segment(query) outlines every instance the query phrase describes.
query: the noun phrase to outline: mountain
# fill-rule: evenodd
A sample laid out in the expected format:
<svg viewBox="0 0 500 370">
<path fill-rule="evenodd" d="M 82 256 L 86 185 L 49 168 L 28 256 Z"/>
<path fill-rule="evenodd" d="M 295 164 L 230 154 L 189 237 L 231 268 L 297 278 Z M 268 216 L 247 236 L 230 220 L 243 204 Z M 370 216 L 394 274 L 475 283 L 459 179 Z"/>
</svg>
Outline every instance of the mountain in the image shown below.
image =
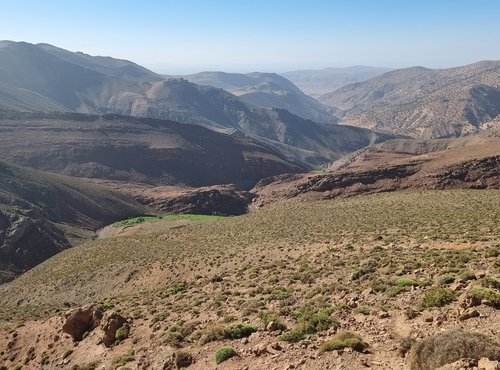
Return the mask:
<svg viewBox="0 0 500 370">
<path fill-rule="evenodd" d="M 73 245 L 81 243 L 93 237 L 93 231 L 114 221 L 144 213 L 145 209 L 131 198 L 100 186 L 84 183 L 80 180 L 59 175 L 45 173 L 0 161 L 0 284 L 23 271 L 30 268 L 57 253 Z"/>
<path fill-rule="evenodd" d="M 323 103 L 339 109 L 338 114 L 344 124 L 411 136 L 417 138 L 428 138 L 451 137 L 472 133 L 482 129 L 484 124 L 490 121 L 500 114 L 500 61 L 485 61 L 461 67 L 438 70 L 416 67 L 392 71 L 364 82 L 348 85 L 333 92 L 318 98 Z"/>
<path fill-rule="evenodd" d="M 327 68 L 319 70 L 299 70 L 282 73 L 281 75 L 291 81 L 305 93 L 316 99 L 323 95 L 331 92 L 349 84 L 365 81 L 382 74 L 390 71 L 391 68 L 362 66 L 351 66 L 353 67 L 335 68 Z"/>
<path fill-rule="evenodd" d="M 239 79 L 244 80 L 251 85 L 238 84 L 239 97 L 220 88 L 192 83 L 182 78 L 166 79 L 131 62 L 104 57 L 95 57 L 80 53 L 74 53 L 45 44 L 34 44 L 0 41 L 0 109 L 27 111 L 60 111 L 96 114 L 116 114 L 175 121 L 200 125 L 217 131 L 242 136 L 249 136 L 263 142 L 286 155 L 290 160 L 301 161 L 313 166 L 327 163 L 346 153 L 351 152 L 371 143 L 388 139 L 391 135 L 379 135 L 369 130 L 346 128 L 342 126 L 328 127 L 285 112 L 276 108 L 262 108 L 250 102 L 266 106 L 284 106 L 305 116 L 328 119 L 332 117 L 321 104 L 304 94 L 290 82 L 278 75 L 257 73 L 245 75 L 234 74 Z M 236 81 L 232 74 L 228 80 Z"/>
<path fill-rule="evenodd" d="M 101 116 L 72 113 L 24 113 L 3 111 L 0 116 L 0 156 L 7 160 L 37 169 L 57 172 L 74 176 L 110 179 L 157 184 L 181 184 L 200 186 L 231 183 L 247 188 L 262 178 L 281 173 L 304 171 L 305 167 L 288 161 L 273 149 L 254 140 L 229 136 L 195 125 L 181 124 L 175 122 L 113 115 Z"/>
<path fill-rule="evenodd" d="M 230 92 L 239 97 L 241 101 L 261 107 L 268 108 L 277 108 L 284 109 L 298 116 L 318 122 L 329 123 L 337 123 L 337 119 L 333 116 L 334 110 L 328 107 L 323 105 L 303 92 L 291 82 L 282 76 L 274 73 L 265 73 L 257 72 L 245 74 L 236 73 L 214 72 L 207 71 L 191 75 L 181 76 L 185 79 L 196 84 L 218 87 Z"/>
</svg>

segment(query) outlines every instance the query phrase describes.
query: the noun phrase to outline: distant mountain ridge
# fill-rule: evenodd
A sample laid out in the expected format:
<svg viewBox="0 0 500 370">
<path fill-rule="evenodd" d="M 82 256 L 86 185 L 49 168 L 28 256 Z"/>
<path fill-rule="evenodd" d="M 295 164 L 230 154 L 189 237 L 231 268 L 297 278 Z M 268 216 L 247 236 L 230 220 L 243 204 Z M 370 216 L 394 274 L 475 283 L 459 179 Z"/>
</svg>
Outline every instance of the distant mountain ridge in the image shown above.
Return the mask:
<svg viewBox="0 0 500 370">
<path fill-rule="evenodd" d="M 287 110 L 292 113 L 304 118 L 323 123 L 336 123 L 337 121 L 333 114 L 333 110 L 323 105 L 314 99 L 307 95 L 290 81 L 282 76 L 274 73 L 266 73 L 256 72 L 244 74 L 238 73 L 214 72 L 209 71 L 181 77 L 191 82 L 202 85 L 207 85 L 221 88 L 237 96 L 244 102 L 266 108 L 270 108 L 274 107 Z"/>
<path fill-rule="evenodd" d="M 338 115 L 344 124 L 368 128 L 420 138 L 452 137 L 469 134 L 483 129 L 483 125 L 489 122 L 500 114 L 500 61 L 484 61 L 465 66 L 438 70 L 416 67 L 392 71 L 364 82 L 348 85 L 319 98 L 321 102 L 338 109 Z"/>
<path fill-rule="evenodd" d="M 381 67 L 359 66 L 351 66 L 353 67 L 336 68 L 332 67 L 323 69 L 313 70 L 299 70 L 282 73 L 280 74 L 291 81 L 305 93 L 316 98 L 350 84 L 364 81 L 392 70 L 391 68 Z"/>
</svg>

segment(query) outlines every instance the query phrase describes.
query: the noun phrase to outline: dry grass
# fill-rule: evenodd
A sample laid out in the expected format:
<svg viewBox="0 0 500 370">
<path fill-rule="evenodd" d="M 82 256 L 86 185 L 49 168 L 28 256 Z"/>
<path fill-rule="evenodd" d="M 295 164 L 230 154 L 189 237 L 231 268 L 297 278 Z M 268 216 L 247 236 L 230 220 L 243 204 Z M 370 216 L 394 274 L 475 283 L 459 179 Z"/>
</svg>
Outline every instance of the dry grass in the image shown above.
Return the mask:
<svg viewBox="0 0 500 370">
<path fill-rule="evenodd" d="M 458 330 L 444 332 L 428 338 L 416 344 L 413 348 L 410 354 L 409 365 L 410 370 L 432 370 L 444 365 L 454 362 L 463 358 L 479 359 L 485 357 L 494 360 L 500 360 L 500 345 L 488 337 L 478 333 L 472 333 Z"/>
</svg>

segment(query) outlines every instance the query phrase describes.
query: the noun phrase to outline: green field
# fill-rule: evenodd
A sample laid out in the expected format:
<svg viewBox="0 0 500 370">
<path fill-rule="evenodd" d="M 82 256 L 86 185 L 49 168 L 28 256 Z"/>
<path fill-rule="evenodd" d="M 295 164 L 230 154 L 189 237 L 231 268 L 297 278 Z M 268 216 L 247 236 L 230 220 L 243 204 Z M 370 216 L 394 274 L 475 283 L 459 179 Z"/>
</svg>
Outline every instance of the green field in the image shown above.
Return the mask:
<svg viewBox="0 0 500 370">
<path fill-rule="evenodd" d="M 129 226 L 139 224 L 146 222 L 154 222 L 164 220 L 173 220 L 184 219 L 196 221 L 213 220 L 222 219 L 227 216 L 208 215 L 192 214 L 167 214 L 169 215 L 155 216 L 144 216 L 134 217 L 127 219 L 118 221 L 112 224 L 116 227 Z"/>
</svg>

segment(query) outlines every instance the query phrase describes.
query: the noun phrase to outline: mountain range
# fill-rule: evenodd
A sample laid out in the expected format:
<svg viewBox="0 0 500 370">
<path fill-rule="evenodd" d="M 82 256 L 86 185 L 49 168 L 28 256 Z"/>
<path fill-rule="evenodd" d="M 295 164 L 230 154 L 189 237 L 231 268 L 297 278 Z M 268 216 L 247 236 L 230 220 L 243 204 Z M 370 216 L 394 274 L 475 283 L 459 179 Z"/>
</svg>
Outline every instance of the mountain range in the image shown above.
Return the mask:
<svg viewBox="0 0 500 370">
<path fill-rule="evenodd" d="M 366 81 L 345 86 L 333 92 L 320 97 L 319 101 L 338 109 L 337 113 L 342 123 L 362 127 L 420 138 L 455 137 L 472 133 L 484 128 L 483 126 L 500 114 L 500 61 L 485 61 L 456 68 L 434 70 L 421 67 L 415 67 L 392 71 Z"/>
<path fill-rule="evenodd" d="M 323 105 L 306 95 L 284 78 L 274 74 L 252 74 L 245 77 L 253 83 L 247 87 L 253 92 L 242 93 L 239 97 L 221 88 L 193 83 L 183 78 L 167 79 L 131 62 L 107 57 L 94 57 L 79 52 L 73 53 L 50 45 L 3 41 L 0 45 L 0 108 L 21 111 L 56 111 L 95 114 L 116 114 L 167 120 L 200 125 L 221 132 L 243 137 L 249 136 L 271 146 L 290 159 L 312 166 L 324 164 L 369 144 L 394 137 L 386 134 L 380 135 L 369 130 L 317 123 L 279 108 L 286 107 L 307 117 L 316 117 L 323 121 L 336 121 Z M 275 86 L 285 92 L 282 96 L 274 90 L 267 91 L 265 86 Z M 277 99 L 269 101 L 260 93 L 264 90 Z M 255 91 L 255 84 L 263 89 L 259 92 Z M 240 83 L 240 94 L 243 88 Z"/>
</svg>

